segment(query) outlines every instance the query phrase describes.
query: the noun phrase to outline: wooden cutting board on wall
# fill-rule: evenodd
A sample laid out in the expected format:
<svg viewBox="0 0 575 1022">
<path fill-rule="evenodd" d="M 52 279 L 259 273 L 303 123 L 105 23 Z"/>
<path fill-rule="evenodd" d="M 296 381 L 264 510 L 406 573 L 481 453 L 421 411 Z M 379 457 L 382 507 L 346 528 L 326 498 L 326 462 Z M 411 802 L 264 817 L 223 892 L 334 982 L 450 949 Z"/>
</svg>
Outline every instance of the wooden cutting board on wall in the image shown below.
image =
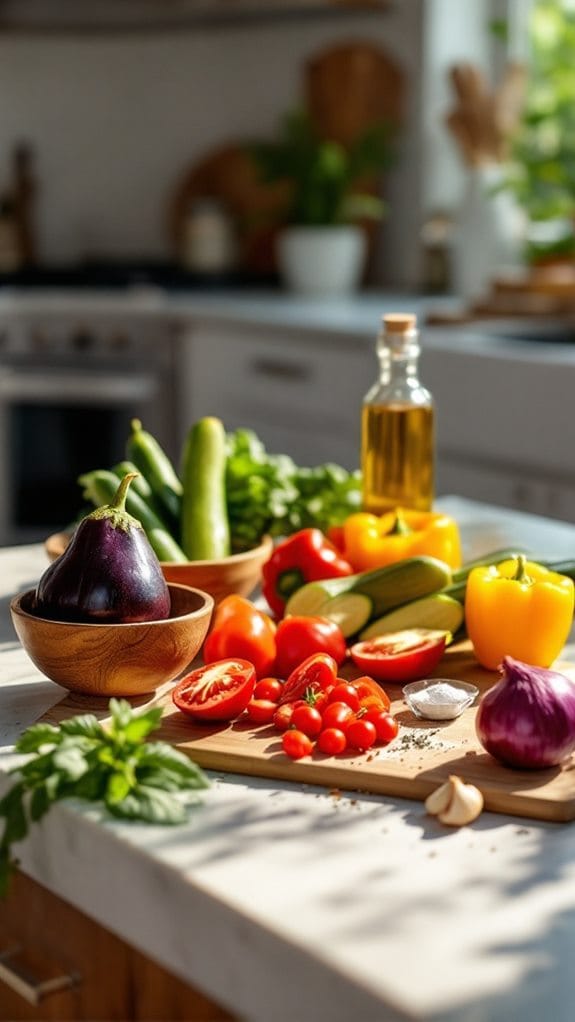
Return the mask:
<svg viewBox="0 0 575 1022">
<path fill-rule="evenodd" d="M 194 724 L 173 706 L 170 686 L 156 694 L 155 702 L 163 706 L 164 713 L 160 729 L 154 736 L 179 748 L 205 769 L 279 780 L 423 801 L 427 795 L 454 773 L 483 792 L 486 810 L 547 821 L 566 822 L 575 819 L 575 755 L 560 768 L 536 771 L 513 770 L 498 763 L 482 749 L 475 735 L 476 707 L 470 707 L 455 721 L 426 721 L 417 719 L 405 705 L 400 685 L 388 685 L 387 690 L 392 700 L 392 712 L 397 715 L 401 726 L 398 738 L 387 747 L 378 747 L 365 754 L 352 753 L 329 757 L 317 754 L 299 761 L 291 761 L 282 751 L 280 734 L 270 727 L 255 727 L 240 721 L 219 727 Z M 497 675 L 478 666 L 466 642 L 448 650 L 436 675 L 473 682 L 483 692 L 497 680 Z M 54 723 L 80 712 L 93 711 L 101 718 L 106 717 L 106 701 L 69 696 L 42 718 Z M 557 667 L 575 680 L 575 665 L 563 663 Z"/>
</svg>

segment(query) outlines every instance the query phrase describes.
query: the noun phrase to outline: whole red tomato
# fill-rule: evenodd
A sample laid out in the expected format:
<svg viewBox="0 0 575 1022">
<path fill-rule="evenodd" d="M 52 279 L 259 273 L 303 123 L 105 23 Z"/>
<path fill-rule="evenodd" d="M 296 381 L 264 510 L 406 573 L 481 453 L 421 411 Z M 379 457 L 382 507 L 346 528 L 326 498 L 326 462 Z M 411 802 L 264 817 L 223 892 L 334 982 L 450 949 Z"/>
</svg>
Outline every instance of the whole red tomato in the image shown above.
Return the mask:
<svg viewBox="0 0 575 1022">
<path fill-rule="evenodd" d="M 216 608 L 211 628 L 203 646 L 203 659 L 207 664 L 226 658 L 239 658 L 247 660 L 253 664 L 258 678 L 271 674 L 276 655 L 275 625 L 268 616 L 247 599 L 235 594 L 224 598 Z"/>
<path fill-rule="evenodd" d="M 342 632 L 337 624 L 323 617 L 288 616 L 279 623 L 275 637 L 276 645 L 276 664 L 275 673 L 283 678 L 287 678 L 292 671 L 310 656 L 316 653 L 327 653 L 340 665 L 346 657 L 346 642 Z"/>
</svg>

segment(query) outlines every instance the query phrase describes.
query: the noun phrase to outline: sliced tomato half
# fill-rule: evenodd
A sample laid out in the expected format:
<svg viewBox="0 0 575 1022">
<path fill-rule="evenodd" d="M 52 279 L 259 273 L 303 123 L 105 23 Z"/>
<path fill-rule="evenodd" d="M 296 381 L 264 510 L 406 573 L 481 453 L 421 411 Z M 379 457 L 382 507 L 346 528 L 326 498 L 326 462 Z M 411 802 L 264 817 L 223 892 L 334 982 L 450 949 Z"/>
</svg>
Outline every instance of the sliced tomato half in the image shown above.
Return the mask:
<svg viewBox="0 0 575 1022">
<path fill-rule="evenodd" d="M 421 679 L 435 669 L 442 657 L 447 644 L 451 637 L 449 632 L 420 628 L 415 628 L 382 635 L 372 639 L 352 645 L 350 652 L 352 660 L 359 669 L 379 681 L 390 682 L 405 682 Z"/>
<path fill-rule="evenodd" d="M 335 659 L 328 654 L 319 652 L 311 655 L 301 662 L 289 675 L 283 687 L 279 704 L 290 703 L 303 698 L 308 689 L 317 692 L 333 684 L 337 676 L 338 665 Z"/>
<path fill-rule="evenodd" d="M 252 696 L 256 681 L 256 672 L 253 664 L 248 661 L 240 659 L 223 659 L 194 670 L 178 682 L 172 693 L 173 702 L 183 713 L 198 720 L 211 721 L 228 721 L 236 718 L 245 710 Z"/>
</svg>

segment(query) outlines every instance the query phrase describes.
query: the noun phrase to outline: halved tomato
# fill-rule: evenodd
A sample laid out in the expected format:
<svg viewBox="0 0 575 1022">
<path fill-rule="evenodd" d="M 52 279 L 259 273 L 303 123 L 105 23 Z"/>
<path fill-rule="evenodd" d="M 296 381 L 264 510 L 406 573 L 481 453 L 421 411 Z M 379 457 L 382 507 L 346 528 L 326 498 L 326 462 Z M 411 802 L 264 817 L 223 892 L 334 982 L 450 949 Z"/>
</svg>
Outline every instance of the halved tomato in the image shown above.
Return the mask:
<svg viewBox="0 0 575 1022">
<path fill-rule="evenodd" d="M 256 673 L 253 664 L 243 659 L 223 659 L 197 669 L 191 672 L 178 682 L 172 693 L 172 699 L 179 710 L 197 720 L 210 721 L 226 721 L 234 719 L 245 710 L 252 696 L 256 681 Z"/>
<path fill-rule="evenodd" d="M 357 667 L 379 681 L 392 682 L 404 682 L 421 679 L 431 672 L 438 664 L 451 637 L 449 632 L 420 628 L 415 628 L 382 635 L 370 640 L 354 644 L 350 650 L 351 658 Z"/>
<path fill-rule="evenodd" d="M 388 695 L 378 682 L 371 677 L 363 674 L 360 678 L 351 679 L 351 683 L 358 693 L 361 707 L 365 709 L 374 706 L 382 706 L 386 709 L 390 708 L 391 702 Z"/>
<path fill-rule="evenodd" d="M 338 665 L 335 659 L 328 654 L 319 652 L 311 655 L 301 662 L 289 675 L 283 687 L 279 702 L 281 704 L 293 702 L 304 697 L 307 689 L 318 692 L 332 684 L 337 676 Z"/>
</svg>

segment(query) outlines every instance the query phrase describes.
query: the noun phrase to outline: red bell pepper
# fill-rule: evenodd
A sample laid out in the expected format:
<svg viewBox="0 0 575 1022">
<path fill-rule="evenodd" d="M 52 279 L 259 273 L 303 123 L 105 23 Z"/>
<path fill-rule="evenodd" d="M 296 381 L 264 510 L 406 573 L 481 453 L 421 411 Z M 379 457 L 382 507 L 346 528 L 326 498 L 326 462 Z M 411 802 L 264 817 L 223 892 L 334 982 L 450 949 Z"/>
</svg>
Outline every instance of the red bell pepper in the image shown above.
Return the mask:
<svg viewBox="0 0 575 1022">
<path fill-rule="evenodd" d="M 279 618 L 283 615 L 287 601 L 294 592 L 306 583 L 328 578 L 349 576 L 354 572 L 351 566 L 341 555 L 337 549 L 318 528 L 307 528 L 299 531 L 279 543 L 263 568 L 263 594 L 270 607 Z"/>
</svg>

